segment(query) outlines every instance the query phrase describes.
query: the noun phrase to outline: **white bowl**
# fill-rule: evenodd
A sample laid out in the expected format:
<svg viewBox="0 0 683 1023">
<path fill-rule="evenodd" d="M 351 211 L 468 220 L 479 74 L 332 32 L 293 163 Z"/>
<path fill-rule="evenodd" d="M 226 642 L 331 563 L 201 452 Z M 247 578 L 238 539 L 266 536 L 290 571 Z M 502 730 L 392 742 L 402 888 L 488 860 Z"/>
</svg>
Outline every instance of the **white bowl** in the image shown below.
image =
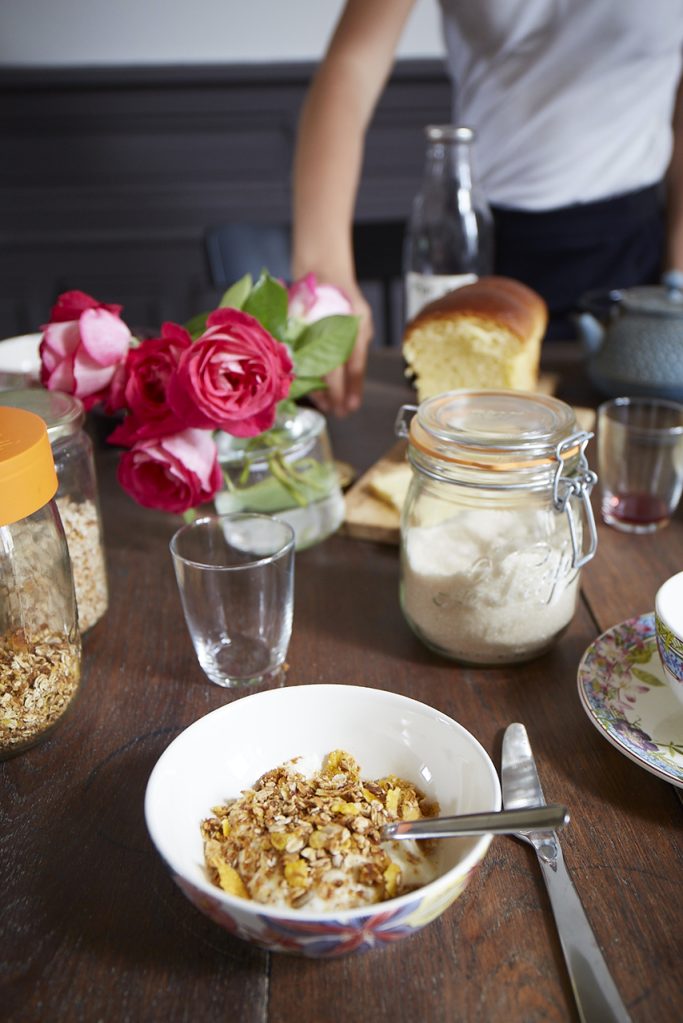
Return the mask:
<svg viewBox="0 0 683 1023">
<path fill-rule="evenodd" d="M 210 882 L 204 864 L 200 824 L 214 806 L 252 786 L 263 773 L 298 755 L 315 770 L 329 751 L 343 748 L 359 762 L 363 777 L 376 778 L 393 773 L 417 785 L 432 800 L 438 800 L 442 815 L 500 810 L 501 796 L 497 773 L 486 751 L 463 726 L 429 706 L 393 693 L 349 685 L 301 685 L 258 693 L 239 699 L 199 719 L 179 735 L 160 757 L 148 781 L 145 802 L 146 823 L 152 840 L 181 889 L 198 908 L 231 933 L 267 949 L 316 956 L 340 955 L 410 935 L 442 913 L 463 891 L 488 850 L 492 836 L 438 840 L 439 876 L 418 890 L 384 902 L 355 909 L 320 912 L 270 907 L 224 893 Z"/>
<path fill-rule="evenodd" d="M 683 572 L 679 572 L 664 582 L 657 592 L 655 602 L 655 621 L 658 650 L 665 676 L 670 688 L 679 701 L 683 702 Z"/>
<path fill-rule="evenodd" d="M 0 340 L 0 373 L 13 374 L 30 377 L 35 380 L 39 379 L 40 365 L 39 347 L 42 336 L 39 332 Z"/>
</svg>

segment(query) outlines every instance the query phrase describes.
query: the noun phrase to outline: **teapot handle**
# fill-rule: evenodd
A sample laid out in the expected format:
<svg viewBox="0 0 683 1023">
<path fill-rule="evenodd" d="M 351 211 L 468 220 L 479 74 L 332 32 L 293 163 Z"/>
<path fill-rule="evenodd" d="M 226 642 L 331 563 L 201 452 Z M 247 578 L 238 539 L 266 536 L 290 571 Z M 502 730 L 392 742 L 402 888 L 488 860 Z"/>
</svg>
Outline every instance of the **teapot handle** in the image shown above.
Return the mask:
<svg viewBox="0 0 683 1023">
<path fill-rule="evenodd" d="M 584 293 L 578 300 L 578 308 L 580 312 L 588 313 L 600 320 L 604 320 L 610 317 L 614 312 L 622 300 L 623 295 L 622 291 L 617 289 L 606 290 L 595 290 Z"/>
<path fill-rule="evenodd" d="M 661 280 L 662 284 L 667 290 L 669 294 L 669 298 L 674 301 L 683 302 L 683 271 L 675 269 L 670 269 L 663 274 Z"/>
</svg>

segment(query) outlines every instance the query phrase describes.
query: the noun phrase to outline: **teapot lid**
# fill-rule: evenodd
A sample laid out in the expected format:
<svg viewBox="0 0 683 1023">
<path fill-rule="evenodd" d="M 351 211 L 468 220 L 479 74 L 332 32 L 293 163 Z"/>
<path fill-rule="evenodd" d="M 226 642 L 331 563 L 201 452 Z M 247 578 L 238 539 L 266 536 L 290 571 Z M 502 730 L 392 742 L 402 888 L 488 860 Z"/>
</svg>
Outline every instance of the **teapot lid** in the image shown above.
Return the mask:
<svg viewBox="0 0 683 1023">
<path fill-rule="evenodd" d="M 673 275 L 670 282 L 666 277 L 664 285 L 641 286 L 625 289 L 621 293 L 621 305 L 625 311 L 649 315 L 672 317 L 683 317 L 683 277 L 680 281 L 677 274 L 674 280 Z"/>
</svg>

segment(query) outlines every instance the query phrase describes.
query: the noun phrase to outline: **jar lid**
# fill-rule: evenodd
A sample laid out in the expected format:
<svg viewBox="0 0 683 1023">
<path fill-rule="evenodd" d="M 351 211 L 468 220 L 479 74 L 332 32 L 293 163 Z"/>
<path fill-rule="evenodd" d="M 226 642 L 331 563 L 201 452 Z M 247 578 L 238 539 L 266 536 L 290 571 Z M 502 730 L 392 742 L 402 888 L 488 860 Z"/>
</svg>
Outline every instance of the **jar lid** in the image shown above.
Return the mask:
<svg viewBox="0 0 683 1023">
<path fill-rule="evenodd" d="M 0 525 L 9 525 L 33 513 L 44 506 L 56 494 L 58 483 L 52 453 L 45 424 L 40 417 L 29 411 L 0 405 Z"/>
<path fill-rule="evenodd" d="M 458 390 L 431 397 L 422 402 L 411 422 L 409 433 L 411 444 L 431 457 L 492 470 L 507 471 L 548 464 L 556 460 L 557 445 L 576 432 L 577 424 L 573 408 L 552 396 L 508 390 Z M 573 451 L 567 451 L 564 456 L 571 457 Z"/>
<path fill-rule="evenodd" d="M 83 404 L 80 399 L 72 395 L 58 391 L 53 391 L 42 388 L 28 388 L 1 392 L 2 405 L 26 410 L 38 415 L 46 424 L 50 444 L 64 437 L 76 433 L 83 424 L 85 413 Z"/>
</svg>

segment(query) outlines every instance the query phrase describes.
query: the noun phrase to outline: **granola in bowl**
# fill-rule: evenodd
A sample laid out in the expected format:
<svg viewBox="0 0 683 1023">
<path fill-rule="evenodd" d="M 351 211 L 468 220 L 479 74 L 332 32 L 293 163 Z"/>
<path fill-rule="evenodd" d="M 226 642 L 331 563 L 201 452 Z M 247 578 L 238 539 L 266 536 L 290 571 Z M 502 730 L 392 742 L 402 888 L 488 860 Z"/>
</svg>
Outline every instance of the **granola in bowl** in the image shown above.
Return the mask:
<svg viewBox="0 0 683 1023">
<path fill-rule="evenodd" d="M 212 882 L 229 894 L 280 908 L 324 911 L 345 909 L 381 902 L 413 891 L 437 877 L 437 867 L 433 854 L 433 841 L 380 842 L 380 828 L 393 821 L 417 819 L 438 814 L 438 804 L 431 802 L 412 784 L 392 774 L 376 780 L 362 779 L 359 764 L 346 751 L 336 750 L 326 755 L 322 767 L 312 774 L 302 773 L 299 757 L 270 770 L 240 796 L 212 809 L 214 814 L 201 822 L 205 861 Z"/>
<path fill-rule="evenodd" d="M 305 683 L 252 693 L 209 712 L 179 733 L 161 755 L 150 776 L 145 795 L 145 817 L 150 836 L 175 882 L 195 907 L 231 935 L 270 951 L 318 958 L 345 955 L 383 946 L 413 935 L 441 915 L 471 885 L 493 839 L 490 835 L 435 840 L 433 852 L 428 856 L 431 880 L 409 875 L 405 842 L 386 843 L 382 850 L 404 871 L 393 897 L 383 898 L 392 882 L 384 859 L 370 897 L 381 900 L 343 909 L 327 905 L 312 888 L 310 852 L 332 859 L 336 850 L 325 850 L 326 824 L 339 823 L 348 830 L 350 844 L 373 829 L 373 810 L 377 821 L 416 812 L 396 779 L 412 780 L 427 799 L 417 802 L 420 813 L 444 815 L 500 809 L 501 799 L 497 770 L 482 745 L 460 724 L 436 708 L 399 694 L 359 685 Z M 305 885 L 276 889 L 277 904 L 259 902 L 217 886 L 218 868 L 207 868 L 202 823 L 228 797 L 245 798 L 247 819 L 263 812 L 258 831 L 249 825 L 246 834 L 256 834 L 255 852 L 244 838 L 244 857 L 273 859 L 295 878 L 302 871 Z M 333 815 L 328 806 L 317 809 L 330 815 L 331 821 L 303 821 L 301 835 L 289 835 L 307 814 L 307 802 L 290 807 L 300 798 L 309 799 L 312 777 L 334 763 L 329 751 L 348 751 L 363 768 L 362 777 L 343 779 L 337 792 L 325 785 L 322 798 L 360 806 L 359 814 L 342 805 Z M 257 795 L 269 776 L 289 764 L 280 793 L 282 810 L 265 809 Z M 217 823 L 228 817 L 228 832 L 235 823 L 222 810 L 211 827 L 214 855 L 229 837 Z M 234 868 L 249 894 L 249 876 L 240 872 L 239 855 Z M 304 776 L 291 789 L 291 772 Z M 379 797 L 377 806 L 361 789 Z M 348 772 L 334 769 L 330 779 Z M 422 840 L 417 851 L 427 853 Z"/>
</svg>

